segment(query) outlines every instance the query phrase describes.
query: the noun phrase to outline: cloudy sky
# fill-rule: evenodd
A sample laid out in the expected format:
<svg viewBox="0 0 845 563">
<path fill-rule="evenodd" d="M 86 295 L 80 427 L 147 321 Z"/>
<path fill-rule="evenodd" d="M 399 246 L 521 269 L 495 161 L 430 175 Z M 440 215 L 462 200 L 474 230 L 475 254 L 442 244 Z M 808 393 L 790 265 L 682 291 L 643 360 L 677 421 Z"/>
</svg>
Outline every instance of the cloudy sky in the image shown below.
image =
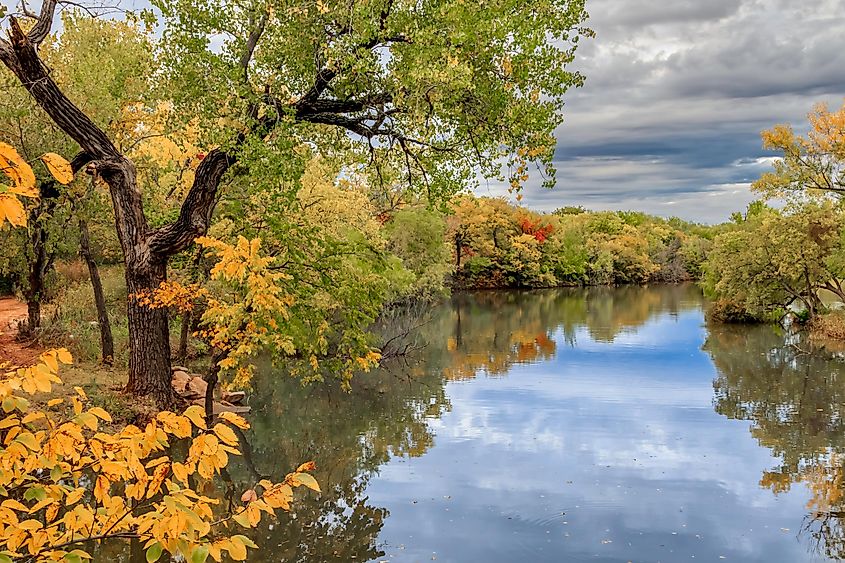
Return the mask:
<svg viewBox="0 0 845 563">
<path fill-rule="evenodd" d="M 588 78 L 585 86 L 568 94 L 566 122 L 557 132 L 557 187 L 553 190 L 542 189 L 538 178 L 532 178 L 525 189 L 523 203 L 538 210 L 552 210 L 563 205 L 583 205 L 591 209 L 633 209 L 705 222 L 720 222 L 755 198 L 748 189 L 749 183 L 770 166 L 773 155 L 762 150 L 759 132 L 777 123 L 789 123 L 802 130 L 807 112 L 819 101 L 838 108 L 845 96 L 845 0 L 587 0 L 591 26 L 598 36 L 580 46 L 576 65 Z M 491 181 L 478 190 L 479 195 L 508 195 L 504 186 Z M 122 5 L 146 5 L 145 0 L 125 0 Z M 0 4 L 14 6 L 16 0 L 0 0 Z"/>
<path fill-rule="evenodd" d="M 530 180 L 522 202 L 535 209 L 549 210 L 576 203 L 592 209 L 633 209 L 706 222 L 720 222 L 753 198 L 748 183 L 769 167 L 772 154 L 762 150 L 759 131 L 784 121 L 802 129 L 807 112 L 820 100 L 838 108 L 845 96 L 845 0 L 587 0 L 590 24 L 598 36 L 579 50 L 577 66 L 588 77 L 585 87 L 568 95 L 566 123 L 557 131 L 558 186 L 552 191 L 541 188 L 537 179 Z M 506 191 L 492 183 L 479 189 L 479 194 L 502 195 Z"/>
</svg>

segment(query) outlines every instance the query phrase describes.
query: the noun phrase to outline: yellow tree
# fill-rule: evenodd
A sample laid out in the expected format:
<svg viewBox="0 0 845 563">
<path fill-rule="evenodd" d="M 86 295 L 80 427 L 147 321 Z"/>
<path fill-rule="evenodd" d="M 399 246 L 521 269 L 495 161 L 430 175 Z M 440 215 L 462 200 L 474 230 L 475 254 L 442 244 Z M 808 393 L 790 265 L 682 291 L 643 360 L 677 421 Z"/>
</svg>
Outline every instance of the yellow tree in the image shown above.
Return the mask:
<svg viewBox="0 0 845 563">
<path fill-rule="evenodd" d="M 818 104 L 808 116 L 810 129 L 806 136 L 797 135 L 791 126 L 781 124 L 763 132 L 762 136 L 765 148 L 778 151 L 782 157 L 774 162 L 774 171 L 764 174 L 753 184 L 753 188 L 766 194 L 771 197 L 782 197 L 797 193 L 805 193 L 809 190 L 840 195 L 845 194 L 845 103 L 839 110 L 831 112 L 825 104 Z"/>
</svg>

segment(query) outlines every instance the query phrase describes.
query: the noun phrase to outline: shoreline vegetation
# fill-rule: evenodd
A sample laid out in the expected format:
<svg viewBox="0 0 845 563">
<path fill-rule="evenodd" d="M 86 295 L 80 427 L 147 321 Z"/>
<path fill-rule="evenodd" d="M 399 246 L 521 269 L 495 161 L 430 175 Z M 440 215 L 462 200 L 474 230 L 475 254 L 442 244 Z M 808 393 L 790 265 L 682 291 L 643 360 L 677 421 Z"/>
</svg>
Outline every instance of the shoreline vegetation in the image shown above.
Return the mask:
<svg viewBox="0 0 845 563">
<path fill-rule="evenodd" d="M 723 224 L 705 225 L 629 211 L 590 211 L 580 207 L 569 207 L 542 214 L 497 198 L 460 195 L 444 211 L 418 206 L 378 214 L 378 220 L 362 218 L 372 240 L 381 246 L 382 259 L 392 265 L 376 275 L 385 278 L 374 319 L 389 309 L 413 303 L 425 305 L 439 300 L 453 291 L 687 283 L 697 283 L 712 302 L 708 315 L 710 321 L 728 323 L 781 322 L 787 315 L 813 332 L 835 338 L 845 338 L 843 315 L 809 296 L 808 291 L 829 293 L 828 303 L 842 298 L 824 276 L 835 275 L 841 235 L 837 225 L 845 224 L 845 215 L 835 204 L 811 202 L 778 210 L 758 201 Z M 39 304 L 43 311 L 37 331 L 28 331 L 29 322 L 20 322 L 21 336 L 44 346 L 66 346 L 86 365 L 95 365 L 100 359 L 98 312 L 86 262 L 65 252 L 48 276 Z M 122 264 L 116 263 L 117 249 L 101 244 L 97 250 L 100 284 L 116 352 L 111 361 L 118 367 L 126 367 L 128 328 L 124 304 L 128 298 Z M 819 263 L 796 264 L 798 278 L 806 270 L 818 269 L 807 291 L 789 291 L 771 289 L 784 265 L 763 261 L 745 278 L 734 280 L 745 257 L 764 252 L 759 245 L 771 247 L 780 240 L 802 251 L 805 258 Z M 175 360 L 200 373 L 210 356 L 207 344 L 191 335 L 198 328 L 199 313 L 171 315 L 171 344 Z M 204 267 L 207 277 L 209 267 L 195 262 L 173 270 L 172 277 L 186 281 Z M 780 268 L 766 280 L 769 293 L 750 295 L 756 288 L 753 280 L 766 274 L 766 268 Z M 8 274 L 2 280 L 12 288 L 20 280 Z M 342 190 L 327 185 L 320 197 L 331 191 L 342 198 Z M 796 259 L 784 249 L 777 249 L 783 261 Z M 323 214 L 322 221 L 347 221 L 348 217 L 328 218 Z M 806 303 L 814 305 L 813 315 L 808 315 Z M 789 234 L 775 241 L 773 232 Z"/>
</svg>

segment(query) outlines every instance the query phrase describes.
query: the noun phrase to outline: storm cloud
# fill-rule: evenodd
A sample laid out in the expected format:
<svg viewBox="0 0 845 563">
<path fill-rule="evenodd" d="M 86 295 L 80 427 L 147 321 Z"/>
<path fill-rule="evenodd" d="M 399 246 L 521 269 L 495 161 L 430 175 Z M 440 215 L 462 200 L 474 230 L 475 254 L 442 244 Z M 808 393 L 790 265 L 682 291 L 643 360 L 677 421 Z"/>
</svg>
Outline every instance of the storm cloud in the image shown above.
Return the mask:
<svg viewBox="0 0 845 563">
<path fill-rule="evenodd" d="M 584 43 L 574 65 L 588 77 L 585 86 L 568 94 L 564 124 L 556 132 L 557 187 L 551 191 L 540 187 L 540 178 L 532 178 L 525 189 L 523 203 L 535 209 L 551 210 L 564 205 L 582 205 L 594 209 L 633 209 L 705 222 L 720 222 L 755 198 L 747 186 L 770 166 L 773 154 L 762 150 L 759 132 L 777 123 L 789 123 L 802 130 L 807 114 L 818 101 L 838 108 L 845 96 L 845 0 L 825 0 L 809 3 L 793 0 L 677 0 L 671 3 L 655 0 L 588 0 L 589 22 L 597 37 Z M 506 195 L 505 186 L 487 182 L 478 191 L 479 195 Z"/>
</svg>

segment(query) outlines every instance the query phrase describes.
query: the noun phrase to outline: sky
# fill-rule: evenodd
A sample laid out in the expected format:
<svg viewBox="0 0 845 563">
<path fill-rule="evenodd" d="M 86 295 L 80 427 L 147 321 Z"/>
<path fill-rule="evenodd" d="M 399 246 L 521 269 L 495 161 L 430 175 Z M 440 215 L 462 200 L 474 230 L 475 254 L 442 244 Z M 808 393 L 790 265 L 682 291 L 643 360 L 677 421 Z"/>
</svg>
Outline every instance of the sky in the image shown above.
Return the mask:
<svg viewBox="0 0 845 563">
<path fill-rule="evenodd" d="M 538 173 L 524 187 L 522 204 L 547 212 L 566 205 L 582 205 L 590 209 L 630 209 L 708 223 L 721 222 L 756 198 L 749 188 L 751 182 L 770 167 L 775 154 L 762 149 L 759 132 L 778 123 L 790 123 L 799 131 L 806 126 L 806 115 L 818 101 L 837 109 L 845 99 L 845 0 L 587 0 L 590 26 L 597 36 L 581 44 L 573 67 L 587 76 L 586 85 L 566 94 L 565 122 L 556 132 L 557 185 L 552 191 L 542 188 Z M 477 195 L 509 196 L 505 185 L 491 180 L 482 182 Z M 144 0 L 123 0 L 122 6 L 132 8 L 148 5 Z M 16 0 L 0 0 L 10 8 Z"/>
<path fill-rule="evenodd" d="M 587 0 L 589 23 L 597 37 L 579 46 L 575 67 L 587 76 L 585 87 L 567 93 L 565 122 L 556 132 L 557 185 L 553 190 L 542 189 L 540 177 L 530 179 L 524 190 L 522 203 L 534 209 L 550 211 L 565 205 L 582 205 L 590 209 L 629 209 L 711 223 L 726 220 L 731 212 L 742 209 L 755 197 L 749 189 L 750 182 L 769 168 L 776 154 L 763 150 L 759 132 L 778 123 L 791 123 L 797 131 L 806 128 L 806 115 L 818 101 L 837 109 L 845 100 L 845 0 Z M 507 195 L 505 186 L 487 182 L 476 192 L 480 195 Z"/>
</svg>

